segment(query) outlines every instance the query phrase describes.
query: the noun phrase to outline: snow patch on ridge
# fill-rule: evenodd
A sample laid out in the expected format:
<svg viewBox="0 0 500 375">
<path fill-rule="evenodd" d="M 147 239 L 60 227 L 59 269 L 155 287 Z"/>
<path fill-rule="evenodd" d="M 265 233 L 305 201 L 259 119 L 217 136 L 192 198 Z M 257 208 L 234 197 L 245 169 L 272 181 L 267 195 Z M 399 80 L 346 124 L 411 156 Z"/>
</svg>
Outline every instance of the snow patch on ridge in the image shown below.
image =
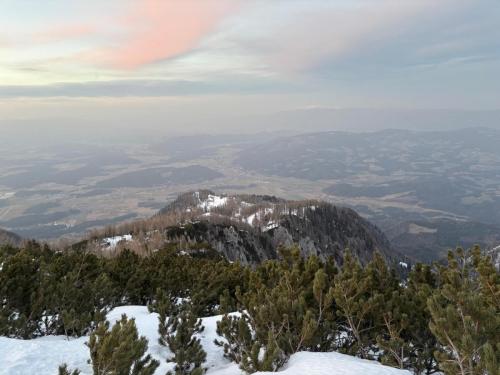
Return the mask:
<svg viewBox="0 0 500 375">
<path fill-rule="evenodd" d="M 103 243 L 106 247 L 108 249 L 114 249 L 121 242 L 127 242 L 132 240 L 132 235 L 128 234 L 125 235 L 109 237 L 103 239 Z"/>
<path fill-rule="evenodd" d="M 254 221 L 257 215 L 256 213 L 251 215 L 246 218 L 246 222 L 250 225 L 253 226 Z"/>
<path fill-rule="evenodd" d="M 280 226 L 279 225 L 278 223 L 274 221 L 271 221 L 263 228 L 262 229 L 263 232 L 271 230 L 276 228 Z"/>
<path fill-rule="evenodd" d="M 15 194 L 15 192 L 0 192 L 0 200 L 7 199 L 8 199 L 14 196 Z"/>
<path fill-rule="evenodd" d="M 200 201 L 201 202 L 197 205 L 205 211 L 209 211 L 214 208 L 225 206 L 227 204 L 228 198 L 215 195 L 208 195 L 208 199 L 201 201 L 199 197 L 199 193 L 196 195 Z"/>
</svg>

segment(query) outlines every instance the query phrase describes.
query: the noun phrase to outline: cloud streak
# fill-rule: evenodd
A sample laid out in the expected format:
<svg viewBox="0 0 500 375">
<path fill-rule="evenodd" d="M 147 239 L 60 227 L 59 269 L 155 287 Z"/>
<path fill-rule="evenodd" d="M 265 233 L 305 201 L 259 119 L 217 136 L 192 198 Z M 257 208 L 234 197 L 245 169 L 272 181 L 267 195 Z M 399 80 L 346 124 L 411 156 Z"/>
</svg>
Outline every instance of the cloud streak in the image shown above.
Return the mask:
<svg viewBox="0 0 500 375">
<path fill-rule="evenodd" d="M 297 88 L 291 85 L 280 85 L 273 82 L 259 81 L 246 82 L 233 76 L 233 80 L 217 81 L 158 80 L 148 80 L 142 79 L 101 81 L 78 83 L 62 83 L 47 85 L 0 85 L 0 98 L 40 98 L 63 97 L 160 97 L 215 94 L 228 93 L 241 93 L 274 92 L 286 89 L 289 92 Z"/>
<path fill-rule="evenodd" d="M 292 100 L 299 86 L 309 97 L 303 105 L 317 102 L 331 104 L 329 100 L 365 105 L 369 103 L 393 103 L 394 97 L 406 106 L 443 103 L 447 106 L 497 107 L 500 67 L 500 3 L 496 0 L 296 0 L 292 1 L 238 0 L 141 0 L 73 1 L 55 0 L 48 5 L 38 2 L 28 6 L 16 1 L 14 6 L 0 9 L 0 21 L 4 28 L 0 37 L 0 97 L 111 97 L 197 95 L 227 93 L 260 93 L 264 96 L 270 92 L 290 93 L 283 101 Z"/>
<path fill-rule="evenodd" d="M 233 40 L 234 45 L 258 55 L 267 61 L 272 69 L 293 73 L 313 70 L 327 61 L 341 61 L 385 45 L 393 40 L 398 40 L 414 28 L 422 29 L 422 21 L 430 22 L 430 26 L 434 26 L 436 20 L 442 13 L 454 8 L 462 8 L 464 4 L 471 2 L 467 0 L 442 0 L 437 2 L 433 0 L 414 0 L 396 1 L 392 0 L 362 1 L 353 0 L 341 6 L 336 2 L 309 1 L 310 7 L 301 6 L 279 18 L 261 16 L 265 14 L 279 14 L 282 3 L 268 3 L 254 15 L 254 20 L 248 23 L 247 30 L 236 26 L 234 32 L 228 31 L 226 37 Z M 258 25 L 263 32 L 256 33 L 253 29 Z"/>
<path fill-rule="evenodd" d="M 116 41 L 114 45 L 96 49 L 86 52 L 83 56 L 93 63 L 102 64 L 115 69 L 136 69 L 146 65 L 178 56 L 195 48 L 202 38 L 215 29 L 219 22 L 236 8 L 236 2 L 227 0 L 205 0 L 201 1 L 189 0 L 164 1 L 160 0 L 145 0 L 135 2 L 124 17 L 119 17 L 116 21 L 116 27 L 125 30 L 125 36 Z"/>
</svg>

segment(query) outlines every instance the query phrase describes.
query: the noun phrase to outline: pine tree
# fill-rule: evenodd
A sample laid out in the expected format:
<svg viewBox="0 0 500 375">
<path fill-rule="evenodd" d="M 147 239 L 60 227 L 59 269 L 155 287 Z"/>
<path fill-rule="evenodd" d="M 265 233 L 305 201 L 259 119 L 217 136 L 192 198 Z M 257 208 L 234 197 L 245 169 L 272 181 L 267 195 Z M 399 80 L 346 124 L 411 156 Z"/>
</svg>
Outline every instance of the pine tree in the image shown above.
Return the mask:
<svg viewBox="0 0 500 375">
<path fill-rule="evenodd" d="M 137 271 L 141 263 L 139 256 L 127 249 L 125 249 L 118 254 L 111 262 L 107 263 L 107 272 L 113 285 L 118 291 L 120 301 L 132 304 L 142 302 L 137 300 L 137 290 L 139 287 L 137 278 L 136 276 L 138 272 L 142 274 L 144 273 Z"/>
<path fill-rule="evenodd" d="M 404 336 L 410 323 L 410 316 L 407 303 L 403 296 L 402 292 L 398 290 L 393 292 L 392 299 L 384 301 L 384 312 L 382 313 L 383 325 L 383 334 L 377 336 L 377 343 L 384 352 L 381 358 L 382 363 L 400 368 L 401 369 L 408 368 L 410 359 L 411 343 L 405 340 Z"/>
<path fill-rule="evenodd" d="M 179 311 L 179 307 L 176 303 L 176 298 L 169 296 L 163 289 L 158 289 L 156 293 L 155 299 L 152 304 L 148 305 L 148 309 L 150 312 L 154 312 L 158 314 L 159 326 L 159 344 L 165 346 L 167 345 L 165 338 L 168 336 L 169 330 L 171 322 L 170 317 L 176 315 Z"/>
<path fill-rule="evenodd" d="M 102 323 L 97 327 L 96 331 L 92 333 L 87 344 L 90 350 L 90 356 L 94 375 L 152 375 L 159 365 L 158 361 L 151 359 L 150 355 L 145 355 L 148 345 L 147 340 L 144 336 L 139 338 L 134 319 L 127 319 L 126 315 L 122 315 L 121 320 L 116 322 L 112 329 L 108 330 L 109 326 L 108 322 Z"/>
<path fill-rule="evenodd" d="M 58 371 L 58 375 L 80 375 L 81 372 L 77 369 L 75 369 L 72 371 L 68 369 L 67 364 L 62 364 L 64 365 L 59 366 Z"/>
<path fill-rule="evenodd" d="M 221 314 L 227 314 L 236 310 L 236 309 L 232 302 L 233 302 L 228 289 L 224 289 L 223 293 L 220 295 L 219 300 L 219 306 L 218 313 Z"/>
<path fill-rule="evenodd" d="M 429 322 L 431 318 L 430 312 L 427 305 L 427 301 L 436 287 L 436 276 L 429 265 L 417 264 L 412 268 L 406 284 L 403 290 L 403 302 L 406 306 L 406 310 L 408 317 L 408 324 L 403 335 L 405 342 L 410 343 L 409 367 L 417 375 L 423 374 L 428 375 L 439 372 L 439 368 L 434 353 L 440 348 L 436 338 L 432 333 L 429 327 Z"/>
<path fill-rule="evenodd" d="M 482 359 L 485 368 L 488 374 L 500 375 L 500 274 L 493 264 L 491 257 L 482 255 L 479 246 L 473 249 L 472 254 L 475 268 L 478 274 L 481 291 L 488 306 L 496 311 L 496 334 L 491 341 L 485 344 L 483 348 Z"/>
<path fill-rule="evenodd" d="M 39 311 L 35 311 L 33 304 L 33 296 L 36 292 L 39 281 L 39 273 L 40 261 L 26 250 L 22 250 L 3 261 L 2 272 L 0 272 L 0 300 L 2 303 L 0 306 L 0 334 L 5 336 L 18 337 L 26 339 L 34 336 L 37 330 L 37 323 Z"/>
<path fill-rule="evenodd" d="M 35 312 L 32 316 L 38 316 L 39 333 L 43 335 L 54 334 L 64 334 L 68 336 L 81 336 L 88 333 L 97 326 L 98 322 L 103 320 L 112 303 L 110 284 L 107 275 L 102 273 L 102 263 L 100 259 L 92 254 L 70 251 L 64 254 L 52 253 L 50 257 L 43 257 L 41 263 L 39 274 L 40 280 L 37 290 L 33 295 L 32 307 Z"/>
<path fill-rule="evenodd" d="M 252 346 L 255 342 L 251 328 L 248 315 L 244 314 L 240 316 L 234 316 L 226 314 L 222 318 L 217 324 L 217 334 L 222 337 L 224 337 L 224 340 L 215 340 L 216 345 L 223 347 L 225 357 L 238 364 L 242 363 L 244 359 L 250 357 L 250 354 Z M 258 369 L 251 369 L 246 364 L 241 368 L 248 372 L 254 372 Z"/>
<path fill-rule="evenodd" d="M 440 368 L 448 375 L 472 375 L 481 374 L 498 375 L 498 366 L 500 334 L 500 315 L 491 298 L 491 290 L 482 286 L 473 263 L 478 264 L 477 260 L 481 257 L 476 248 L 475 253 L 476 260 L 474 263 L 471 253 L 459 249 L 454 253 L 450 252 L 448 256 L 448 266 L 440 268 L 440 285 L 428 302 L 432 320 L 429 327 L 445 349 L 440 352 L 436 353 Z"/>
<path fill-rule="evenodd" d="M 500 274 L 497 269 L 496 269 L 490 256 L 485 256 L 481 254 L 480 248 L 476 246 L 471 253 L 473 260 L 475 269 L 476 269 L 479 279 L 481 290 L 489 306 L 494 306 L 500 312 Z"/>
<path fill-rule="evenodd" d="M 377 308 L 378 301 L 373 299 L 370 293 L 370 286 L 369 279 L 365 277 L 364 271 L 359 261 L 352 256 L 349 252 L 345 252 L 343 263 L 340 272 L 334 280 L 334 287 L 333 294 L 335 303 L 337 307 L 337 312 L 341 318 L 341 328 L 348 334 L 348 338 L 341 344 L 341 348 L 352 354 L 357 354 L 366 358 L 367 342 L 365 332 L 372 328 L 369 323 L 369 315 L 373 310 Z"/>
<path fill-rule="evenodd" d="M 224 347 L 225 355 L 240 365 L 242 369 L 248 372 L 263 371 L 276 371 L 286 362 L 289 356 L 299 351 L 327 351 L 333 348 L 335 328 L 332 309 L 333 293 L 330 287 L 333 276 L 333 268 L 322 264 L 317 257 L 310 257 L 305 261 L 297 248 L 281 249 L 282 260 L 267 262 L 249 276 L 248 292 L 236 292 L 240 306 L 238 316 L 225 316 L 218 324 L 218 334 L 226 339 L 215 342 Z"/>
<path fill-rule="evenodd" d="M 202 366 L 206 359 L 206 352 L 204 351 L 199 339 L 195 336 L 204 330 L 200 319 L 195 316 L 190 306 L 186 303 L 165 321 L 160 319 L 160 325 L 159 329 L 160 335 L 160 344 L 167 345 L 173 354 L 167 361 L 175 363 L 175 375 L 199 375 L 203 374 L 205 370 Z"/>
<path fill-rule="evenodd" d="M 242 316 L 235 316 L 225 315 L 217 324 L 217 331 L 218 335 L 224 337 L 224 340 L 215 340 L 215 344 L 223 347 L 224 351 L 225 357 L 238 364 L 242 370 L 251 373 L 258 371 L 275 371 L 281 367 L 285 362 L 287 357 L 279 347 L 276 341 L 276 332 L 271 329 L 268 333 L 265 341 L 258 340 L 253 330 L 250 316 L 246 313 L 240 313 Z M 262 358 L 259 353 L 264 353 Z"/>
</svg>

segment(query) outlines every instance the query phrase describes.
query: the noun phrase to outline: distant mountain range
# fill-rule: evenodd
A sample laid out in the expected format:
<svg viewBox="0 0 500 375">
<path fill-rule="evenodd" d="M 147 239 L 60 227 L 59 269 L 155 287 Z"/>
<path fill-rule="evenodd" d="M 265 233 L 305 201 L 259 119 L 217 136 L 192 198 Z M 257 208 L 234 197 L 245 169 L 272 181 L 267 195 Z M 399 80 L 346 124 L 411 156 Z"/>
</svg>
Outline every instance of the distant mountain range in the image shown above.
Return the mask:
<svg viewBox="0 0 500 375">
<path fill-rule="evenodd" d="M 478 245 L 483 249 L 488 251 L 500 244 L 500 227 L 494 225 L 481 223 L 472 221 L 444 219 L 435 219 L 433 220 L 422 220 L 406 221 L 392 226 L 385 231 L 386 234 L 394 248 L 412 258 L 422 261 L 430 261 L 445 257 L 448 250 L 461 247 L 466 249 Z M 500 249 L 499 245 L 496 249 Z"/>
<path fill-rule="evenodd" d="M 329 131 L 312 132 L 319 126 L 311 120 L 311 126 L 302 127 L 302 132 L 264 132 L 256 134 L 216 134 L 176 137 L 158 141 L 153 144 L 118 147 L 77 144 L 41 147 L 34 151 L 0 149 L 0 227 L 28 238 L 53 240 L 62 237 L 78 238 L 93 229 L 151 216 L 183 192 L 201 189 L 210 189 L 229 196 L 251 194 L 275 196 L 296 200 L 318 199 L 332 203 L 337 207 L 349 207 L 381 229 L 396 249 L 415 259 L 429 261 L 442 258 L 448 249 L 458 246 L 469 247 L 476 243 L 489 250 L 500 244 L 500 129 L 475 126 L 445 131 L 426 131 L 404 130 L 406 113 L 400 112 L 388 125 L 401 121 L 401 128 L 367 132 Z M 326 127 L 332 109 L 302 109 L 292 114 L 302 122 L 312 113 L 323 113 Z M 474 124 L 470 113 L 457 113 L 447 120 L 456 119 L 457 127 L 467 121 L 470 126 L 484 124 L 479 116 Z M 362 112 L 366 118 L 360 122 L 368 124 L 377 122 L 378 114 L 368 110 Z M 355 117 L 341 111 L 332 111 L 340 116 L 337 120 L 348 125 Z M 23 151 L 23 159 L 11 157 Z M 439 110 L 432 119 L 439 120 Z M 423 128 L 429 125 L 423 118 Z"/>
<path fill-rule="evenodd" d="M 393 242 L 394 246 L 407 254 L 423 260 L 433 260 L 443 256 L 446 250 L 458 246 L 467 247 L 477 243 L 486 248 L 500 244 L 500 131 L 487 128 L 469 128 L 450 131 L 429 131 L 387 130 L 369 133 L 335 132 L 321 132 L 279 138 L 247 148 L 238 153 L 235 163 L 245 169 L 263 175 L 288 179 L 314 181 L 316 186 L 323 186 L 324 199 L 354 208 L 359 213 L 379 226 Z"/>
</svg>

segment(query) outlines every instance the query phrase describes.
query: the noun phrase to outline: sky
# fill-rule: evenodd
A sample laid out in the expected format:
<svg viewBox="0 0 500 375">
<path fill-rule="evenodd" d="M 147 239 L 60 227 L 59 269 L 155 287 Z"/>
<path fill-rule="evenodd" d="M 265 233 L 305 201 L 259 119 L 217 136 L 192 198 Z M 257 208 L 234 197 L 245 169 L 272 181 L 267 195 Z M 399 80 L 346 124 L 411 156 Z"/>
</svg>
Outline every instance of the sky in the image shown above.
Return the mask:
<svg viewBox="0 0 500 375">
<path fill-rule="evenodd" d="M 87 127 L 108 125 L 118 127 L 150 126 L 178 129 L 187 124 L 197 129 L 214 127 L 219 118 L 238 118 L 291 110 L 317 108 L 360 108 L 500 110 L 500 0 L 263 0 L 0 0 L 0 126 L 36 122 L 38 126 Z"/>
</svg>

